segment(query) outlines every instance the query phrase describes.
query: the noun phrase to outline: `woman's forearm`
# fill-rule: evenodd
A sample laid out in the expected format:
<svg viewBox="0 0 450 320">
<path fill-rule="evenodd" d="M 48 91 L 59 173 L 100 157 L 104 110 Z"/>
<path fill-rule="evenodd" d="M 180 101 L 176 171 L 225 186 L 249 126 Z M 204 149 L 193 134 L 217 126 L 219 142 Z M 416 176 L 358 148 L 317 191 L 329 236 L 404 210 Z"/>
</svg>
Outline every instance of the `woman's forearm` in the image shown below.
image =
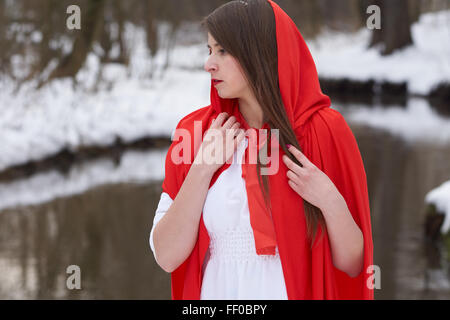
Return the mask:
<svg viewBox="0 0 450 320">
<path fill-rule="evenodd" d="M 335 267 L 345 272 L 351 277 L 355 277 L 359 275 L 363 268 L 364 250 L 364 240 L 362 232 L 354 220 L 343 197 L 339 195 L 334 203 L 321 210 L 325 219 L 332 252 L 333 263 Z"/>
<path fill-rule="evenodd" d="M 176 197 L 168 210 L 155 227 L 153 234 L 153 238 L 155 249 L 155 254 L 158 264 L 167 272 L 171 272 L 181 265 L 190 254 L 195 245 L 197 239 L 199 223 L 212 175 L 208 170 L 206 170 L 200 165 L 193 164 L 190 169 Z"/>
</svg>

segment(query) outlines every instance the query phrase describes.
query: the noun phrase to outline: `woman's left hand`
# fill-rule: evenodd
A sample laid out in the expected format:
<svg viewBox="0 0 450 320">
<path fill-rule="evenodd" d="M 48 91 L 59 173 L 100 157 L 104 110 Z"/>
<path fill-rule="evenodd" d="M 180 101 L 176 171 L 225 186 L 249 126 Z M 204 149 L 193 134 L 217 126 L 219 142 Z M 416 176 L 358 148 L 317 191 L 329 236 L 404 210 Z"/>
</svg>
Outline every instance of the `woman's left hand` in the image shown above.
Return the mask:
<svg viewBox="0 0 450 320">
<path fill-rule="evenodd" d="M 293 146 L 290 146 L 288 149 L 293 155 L 304 167 L 299 166 L 287 156 L 283 154 L 283 162 L 285 163 L 289 170 L 287 171 L 288 183 L 293 190 L 308 202 L 322 210 L 332 207 L 341 199 L 341 195 L 329 177 L 312 163 L 302 152 Z"/>
</svg>

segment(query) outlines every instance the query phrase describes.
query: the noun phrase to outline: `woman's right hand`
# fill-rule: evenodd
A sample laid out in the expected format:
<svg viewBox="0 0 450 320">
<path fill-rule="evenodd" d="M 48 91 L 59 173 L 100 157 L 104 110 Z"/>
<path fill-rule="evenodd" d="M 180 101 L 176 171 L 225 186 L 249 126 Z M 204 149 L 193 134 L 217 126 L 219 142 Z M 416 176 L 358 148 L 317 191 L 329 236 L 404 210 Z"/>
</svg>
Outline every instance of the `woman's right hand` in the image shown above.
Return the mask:
<svg viewBox="0 0 450 320">
<path fill-rule="evenodd" d="M 209 129 L 204 134 L 202 143 L 199 148 L 194 160 L 194 164 L 199 165 L 210 174 L 212 175 L 224 164 L 232 157 L 235 151 L 245 137 L 245 131 L 240 128 L 240 124 L 234 116 L 229 117 L 228 113 L 224 112 L 219 114 L 217 118 L 214 119 Z"/>
</svg>

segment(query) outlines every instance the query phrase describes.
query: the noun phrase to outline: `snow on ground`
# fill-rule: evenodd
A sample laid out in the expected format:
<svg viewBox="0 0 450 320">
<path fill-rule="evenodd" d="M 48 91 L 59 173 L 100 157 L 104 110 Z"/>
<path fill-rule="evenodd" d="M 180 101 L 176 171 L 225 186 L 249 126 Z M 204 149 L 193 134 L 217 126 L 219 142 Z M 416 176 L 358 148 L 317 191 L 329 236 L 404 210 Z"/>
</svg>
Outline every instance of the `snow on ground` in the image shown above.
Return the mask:
<svg viewBox="0 0 450 320">
<path fill-rule="evenodd" d="M 117 167 L 112 159 L 102 159 L 93 161 L 83 164 L 74 164 L 66 175 L 55 170 L 42 173 L 37 173 L 29 177 L 5 183 L 0 183 L 0 214 L 3 209 L 21 206 L 34 205 L 41 204 L 59 197 L 64 197 L 76 194 L 80 194 L 88 190 L 101 185 L 125 182 L 130 183 L 147 183 L 150 181 L 161 181 L 164 177 L 164 162 L 168 149 L 143 152 L 131 151 L 125 152 L 121 157 L 120 163 Z"/>
<path fill-rule="evenodd" d="M 390 132 L 394 135 L 402 138 L 408 143 L 412 143 L 420 141 L 435 144 L 446 144 L 450 143 L 450 118 L 445 118 L 441 116 L 431 108 L 427 101 L 420 98 L 409 98 L 406 107 L 391 105 L 393 106 L 379 105 L 375 104 L 372 108 L 364 105 L 350 104 L 346 105 L 345 115 L 347 121 L 363 124 Z"/>
<path fill-rule="evenodd" d="M 450 180 L 442 184 L 438 187 L 432 190 L 426 194 L 425 198 L 425 202 L 435 205 L 437 210 L 445 214 L 445 218 L 443 223 L 441 227 L 441 233 L 446 234 L 450 229 Z"/>
<path fill-rule="evenodd" d="M 410 94 L 426 95 L 431 92 L 436 85 L 446 82 L 450 84 L 450 10 L 433 13 L 421 14 L 419 21 L 412 25 L 412 36 L 414 45 L 397 51 L 386 57 L 382 57 L 376 48 L 367 49 L 370 42 L 372 32 L 365 28 L 353 34 L 326 31 L 313 41 L 307 43 L 317 65 L 319 76 L 332 79 L 346 78 L 363 81 L 372 79 L 380 82 L 385 80 L 395 83 L 407 82 Z"/>
<path fill-rule="evenodd" d="M 66 148 L 73 150 L 80 146 L 105 145 L 112 144 L 118 136 L 126 143 L 143 137 L 161 135 L 169 137 L 179 120 L 188 113 L 209 104 L 209 90 L 210 78 L 206 72 L 189 70 L 192 66 L 192 54 L 198 54 L 198 46 L 184 50 L 180 58 L 179 48 L 173 52 L 174 66 L 162 72 L 166 53 L 163 49 L 152 61 L 145 50 L 144 33 L 139 29 L 128 26 L 134 35 L 136 44 L 129 71 L 122 65 L 113 64 L 107 65 L 103 71 L 103 76 L 106 81 L 99 86 L 98 92 L 93 93 L 84 88 L 92 88 L 96 81 L 96 75 L 99 64 L 97 56 L 90 54 L 84 67 L 76 77 L 81 86 L 74 90 L 71 79 L 56 80 L 39 90 L 34 90 L 31 83 L 25 85 L 15 94 L 14 84 L 6 79 L 0 79 L 0 135 L 2 139 L 2 147 L 0 153 L 0 171 L 10 166 L 44 158 Z M 152 62 L 154 66 L 153 80 L 144 71 L 150 70 Z M 206 57 L 207 50 L 205 46 L 204 53 Z M 127 72 L 132 73 L 129 78 Z"/>
<path fill-rule="evenodd" d="M 145 32 L 141 29 L 127 24 L 126 40 L 131 44 L 131 62 L 129 68 L 115 64 L 107 64 L 101 73 L 102 82 L 98 82 L 99 60 L 95 54 L 90 54 L 83 69 L 77 75 L 78 87 L 74 87 L 70 79 L 59 79 L 38 90 L 33 89 L 34 83 L 27 83 L 16 92 L 12 81 L 0 75 L 0 135 L 2 139 L 2 147 L 0 151 L 0 171 L 12 166 L 47 157 L 65 148 L 73 150 L 81 146 L 110 145 L 118 137 L 126 142 L 149 136 L 164 135 L 169 137 L 180 118 L 197 109 L 209 105 L 210 77 L 202 68 L 208 53 L 205 42 L 189 40 L 194 32 L 187 32 L 185 36 L 180 36 L 185 45 L 178 45 L 170 54 L 170 66 L 164 72 L 167 50 L 160 50 L 152 60 L 145 45 Z M 337 78 L 345 77 L 355 79 L 386 79 L 392 81 L 408 81 L 412 93 L 428 93 L 435 84 L 450 79 L 449 59 L 450 55 L 449 29 L 450 11 L 422 15 L 419 22 L 413 26 L 413 34 L 416 45 L 384 59 L 374 50 L 365 50 L 370 35 L 368 30 L 349 35 L 326 32 L 315 40 L 308 43 L 321 76 Z M 422 124 L 426 134 L 448 136 L 447 122 L 431 115 L 421 103 L 414 103 L 410 110 L 369 110 L 358 112 L 354 118 L 381 127 L 388 127 L 402 135 L 416 137 L 413 131 L 408 129 L 407 121 L 418 122 L 425 113 L 434 125 Z M 167 32 L 167 27 L 162 23 L 159 33 Z M 97 91 L 90 90 L 98 83 Z"/>
</svg>

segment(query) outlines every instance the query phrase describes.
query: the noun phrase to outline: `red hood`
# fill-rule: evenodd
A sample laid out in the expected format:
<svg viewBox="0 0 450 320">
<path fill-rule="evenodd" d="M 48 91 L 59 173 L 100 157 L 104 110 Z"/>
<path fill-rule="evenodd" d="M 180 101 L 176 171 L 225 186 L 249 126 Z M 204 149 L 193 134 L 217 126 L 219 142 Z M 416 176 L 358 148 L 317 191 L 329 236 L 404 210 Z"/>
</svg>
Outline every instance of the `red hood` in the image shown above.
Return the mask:
<svg viewBox="0 0 450 320">
<path fill-rule="evenodd" d="M 321 90 L 315 64 L 308 48 L 301 34 L 292 20 L 275 2 L 268 0 L 272 7 L 275 13 L 278 54 L 278 72 L 280 89 L 284 106 L 292 127 L 295 131 L 300 133 L 301 126 L 317 111 L 330 106 L 330 101 L 329 97 L 323 94 Z M 211 104 L 217 113 L 226 112 L 233 115 L 238 105 L 237 99 L 222 99 L 218 94 L 211 80 Z M 244 126 L 248 127 L 244 121 Z"/>
</svg>

